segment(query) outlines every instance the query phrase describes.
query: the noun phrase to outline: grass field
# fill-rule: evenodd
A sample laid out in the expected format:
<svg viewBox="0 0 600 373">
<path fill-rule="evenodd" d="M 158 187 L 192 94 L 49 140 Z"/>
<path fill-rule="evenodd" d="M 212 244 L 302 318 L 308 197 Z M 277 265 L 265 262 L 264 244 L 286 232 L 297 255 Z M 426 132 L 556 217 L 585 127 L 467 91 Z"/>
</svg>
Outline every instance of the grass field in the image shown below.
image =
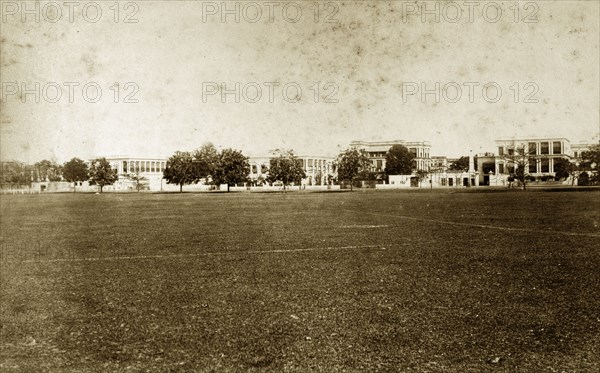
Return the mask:
<svg viewBox="0 0 600 373">
<path fill-rule="evenodd" d="M 1 196 L 1 372 L 181 372 L 262 371 L 285 372 L 598 372 L 600 368 L 600 192 L 514 191 L 493 193 L 475 192 L 440 192 L 356 191 L 351 193 L 221 194 L 66 194 Z"/>
</svg>

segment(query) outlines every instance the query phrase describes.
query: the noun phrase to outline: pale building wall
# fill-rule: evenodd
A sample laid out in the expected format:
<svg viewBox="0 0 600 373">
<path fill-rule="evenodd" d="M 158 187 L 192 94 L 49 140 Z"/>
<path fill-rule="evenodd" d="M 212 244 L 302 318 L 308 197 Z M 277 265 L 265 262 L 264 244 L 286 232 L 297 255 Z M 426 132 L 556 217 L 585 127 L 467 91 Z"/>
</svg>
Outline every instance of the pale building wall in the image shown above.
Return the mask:
<svg viewBox="0 0 600 373">
<path fill-rule="evenodd" d="M 307 155 L 297 155 L 296 157 L 302 161 L 303 167 L 307 177 L 302 180 L 301 185 L 324 185 L 331 184 L 331 180 L 325 180 L 329 175 L 332 180 L 335 176 L 334 165 L 335 157 Z M 274 154 L 270 156 L 249 157 L 250 169 L 249 177 L 254 180 L 258 180 L 260 178 L 266 179 L 268 176 L 268 169 L 270 165 L 270 159 L 279 156 Z"/>
<path fill-rule="evenodd" d="M 385 170 L 386 160 L 386 154 L 393 145 L 402 145 L 408 148 L 415 156 L 415 161 L 416 169 L 421 170 L 429 170 L 433 163 L 432 158 L 430 154 L 431 146 L 428 142 L 424 141 L 416 142 L 412 142 L 401 140 L 395 140 L 391 141 L 352 141 L 349 146 L 354 149 L 361 149 L 367 152 L 372 163 L 373 164 L 372 171 L 377 172 L 382 172 Z"/>
</svg>

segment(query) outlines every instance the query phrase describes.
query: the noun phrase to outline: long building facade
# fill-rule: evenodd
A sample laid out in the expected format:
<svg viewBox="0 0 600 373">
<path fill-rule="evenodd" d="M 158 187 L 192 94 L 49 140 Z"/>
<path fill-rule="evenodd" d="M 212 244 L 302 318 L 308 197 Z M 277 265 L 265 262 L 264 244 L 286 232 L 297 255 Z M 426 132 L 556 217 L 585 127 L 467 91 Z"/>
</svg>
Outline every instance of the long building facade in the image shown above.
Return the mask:
<svg viewBox="0 0 600 373">
<path fill-rule="evenodd" d="M 529 138 L 496 140 L 496 152 L 479 153 L 474 157 L 470 153 L 468 169 L 451 170 L 450 165 L 457 160 L 443 156 L 430 156 L 431 146 L 428 141 L 406 141 L 402 140 L 382 141 L 352 141 L 349 148 L 365 150 L 371 162 L 371 171 L 378 175 L 377 187 L 440 187 L 489 186 L 506 186 L 513 182 L 517 165 L 524 164 L 526 173 L 530 181 L 555 181 L 555 166 L 560 158 L 577 163 L 582 153 L 599 144 L 579 143 L 573 144 L 566 138 L 557 138 Z M 115 156 L 106 158 L 118 175 L 118 181 L 104 189 L 117 191 L 136 190 L 165 191 L 179 189 L 175 185 L 167 184 L 163 177 L 168 159 L 158 157 L 150 158 Z M 335 157 L 310 154 L 300 154 L 296 156 L 302 164 L 306 176 L 301 182 L 301 186 L 323 186 L 337 183 L 337 175 Z M 386 163 L 386 156 L 390 148 L 395 145 L 404 145 L 414 156 L 414 172 L 410 175 L 389 175 L 387 182 L 384 174 Z M 249 157 L 250 171 L 245 187 L 268 185 L 267 179 L 269 174 L 270 161 L 280 155 L 281 150 L 272 150 L 265 155 Z M 2 162 L 2 171 L 13 179 L 15 174 L 24 180 L 20 183 L 30 184 L 35 178 L 31 170 L 22 165 L 15 171 L 15 162 Z M 38 182 L 40 190 L 53 190 L 50 181 Z M 202 190 L 215 187 L 200 184 L 189 186 L 188 190 Z M 85 189 L 87 182 L 81 182 L 76 187 Z"/>
<path fill-rule="evenodd" d="M 516 167 L 520 164 L 524 165 L 526 173 L 531 180 L 542 181 L 553 180 L 555 176 L 555 165 L 558 159 L 574 160 L 578 158 L 582 152 L 589 149 L 592 145 L 583 143 L 572 145 L 568 139 L 562 138 L 536 138 L 506 139 L 496 140 L 497 153 L 489 152 L 477 155 L 479 179 L 481 185 L 502 186 L 509 185 L 515 173 Z"/>
<path fill-rule="evenodd" d="M 121 157 L 118 156 L 114 157 L 106 157 L 106 159 L 117 173 L 118 179 L 112 187 L 115 190 L 136 190 L 139 186 L 143 189 L 155 191 L 169 190 L 173 189 L 171 185 L 167 185 L 163 177 L 163 173 L 166 167 L 167 159 L 163 158 L 149 158 Z M 140 185 L 130 175 L 139 175 L 142 179 Z"/>
<path fill-rule="evenodd" d="M 301 161 L 306 177 L 301 182 L 302 185 L 328 185 L 332 184 L 336 177 L 336 172 L 334 163 L 335 159 L 334 157 L 314 155 L 305 154 L 295 155 Z M 270 154 L 263 156 L 257 156 L 249 157 L 250 169 L 249 177 L 253 184 L 258 185 L 264 185 L 269 174 L 270 160 L 279 156 L 279 152 L 275 150 L 268 153 Z"/>
</svg>

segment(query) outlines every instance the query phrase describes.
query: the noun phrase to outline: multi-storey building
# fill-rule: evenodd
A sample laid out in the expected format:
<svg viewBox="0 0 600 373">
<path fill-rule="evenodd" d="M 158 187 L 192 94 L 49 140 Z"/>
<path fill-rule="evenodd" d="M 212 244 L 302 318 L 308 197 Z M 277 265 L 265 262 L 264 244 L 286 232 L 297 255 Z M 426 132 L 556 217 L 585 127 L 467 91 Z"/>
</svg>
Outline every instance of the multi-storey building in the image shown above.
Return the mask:
<svg viewBox="0 0 600 373">
<path fill-rule="evenodd" d="M 509 177 L 515 173 L 515 169 L 520 165 L 525 166 L 525 171 L 530 177 L 544 179 L 555 176 L 554 165 L 557 159 L 569 159 L 573 157 L 571 145 L 569 140 L 565 138 L 527 138 L 523 139 L 497 140 L 496 142 L 498 153 L 485 153 L 477 155 L 478 165 L 478 172 L 480 176 L 480 184 L 485 185 L 506 185 Z"/>
<path fill-rule="evenodd" d="M 334 164 L 335 159 L 334 157 L 314 155 L 301 154 L 295 156 L 302 162 L 302 166 L 307 176 L 302 182 L 303 185 L 327 185 L 332 183 L 336 175 Z M 270 160 L 279 156 L 279 150 L 271 150 L 267 156 L 257 156 L 249 157 L 250 169 L 250 173 L 249 178 L 254 182 L 260 184 L 264 183 L 268 175 L 270 164 Z"/>
<path fill-rule="evenodd" d="M 590 150 L 593 146 L 598 144 L 593 144 L 581 142 L 580 143 L 571 145 L 572 157 L 576 160 L 577 160 L 581 159 L 582 153 Z"/>
<path fill-rule="evenodd" d="M 416 142 L 409 142 L 402 140 L 397 140 L 393 141 L 354 141 L 350 143 L 350 148 L 366 150 L 373 165 L 371 170 L 374 172 L 381 173 L 385 171 L 386 155 L 392 146 L 397 145 L 402 145 L 408 148 L 411 153 L 415 156 L 414 163 L 414 168 L 417 170 L 429 170 L 432 163 L 432 159 L 430 156 L 431 145 L 426 141 Z"/>
<path fill-rule="evenodd" d="M 166 167 L 167 159 L 158 157 L 154 158 L 144 158 L 115 156 L 116 157 L 105 157 L 112 167 L 117 173 L 119 178 L 113 187 L 116 190 L 136 189 L 136 183 L 130 176 L 136 174 L 143 178 L 143 183 L 144 187 L 150 190 L 160 191 L 166 187 L 166 183 L 163 179 L 163 173 Z"/>
</svg>

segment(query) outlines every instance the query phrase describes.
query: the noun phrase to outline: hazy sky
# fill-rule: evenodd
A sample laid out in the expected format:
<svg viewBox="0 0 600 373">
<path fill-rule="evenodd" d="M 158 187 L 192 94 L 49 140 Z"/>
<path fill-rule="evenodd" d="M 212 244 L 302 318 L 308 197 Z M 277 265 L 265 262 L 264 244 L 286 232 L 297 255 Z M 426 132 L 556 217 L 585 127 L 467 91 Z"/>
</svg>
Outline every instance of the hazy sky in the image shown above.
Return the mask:
<svg viewBox="0 0 600 373">
<path fill-rule="evenodd" d="M 458 156 L 472 151 L 495 151 L 493 141 L 498 138 L 527 137 L 568 137 L 572 142 L 597 141 L 600 128 L 599 1 L 468 2 L 341 1 L 252 2 L 220 1 L 121 1 L 117 12 L 113 1 L 78 2 L 71 17 L 63 2 L 40 2 L 39 23 L 35 14 L 23 14 L 22 1 L 1 1 L 2 11 L 0 46 L 2 91 L 1 120 L 1 158 L 33 162 L 48 157 L 61 162 L 76 156 L 83 158 L 108 155 L 167 156 L 176 150 L 191 150 L 210 140 L 219 147 L 235 147 L 252 156 L 276 148 L 292 148 L 298 153 L 334 155 L 354 140 L 426 140 L 432 143 L 432 155 Z M 34 93 L 24 95 L 23 88 L 35 90 L 35 82 L 40 84 L 39 104 Z M 239 103 L 232 92 L 221 98 L 221 88 L 234 92 L 239 82 Z M 422 87 L 434 92 L 439 82 L 439 103 L 433 93 L 421 96 Z M 239 7 L 239 22 L 222 7 L 233 10 Z M 100 87 L 103 95 L 93 103 L 96 87 Z M 130 93 L 137 103 L 124 103 Z M 215 89 L 214 94 L 203 97 L 203 92 Z M 62 97 L 56 99 L 57 87 L 61 87 Z M 35 9 L 34 2 L 26 2 L 29 9 Z"/>
</svg>

